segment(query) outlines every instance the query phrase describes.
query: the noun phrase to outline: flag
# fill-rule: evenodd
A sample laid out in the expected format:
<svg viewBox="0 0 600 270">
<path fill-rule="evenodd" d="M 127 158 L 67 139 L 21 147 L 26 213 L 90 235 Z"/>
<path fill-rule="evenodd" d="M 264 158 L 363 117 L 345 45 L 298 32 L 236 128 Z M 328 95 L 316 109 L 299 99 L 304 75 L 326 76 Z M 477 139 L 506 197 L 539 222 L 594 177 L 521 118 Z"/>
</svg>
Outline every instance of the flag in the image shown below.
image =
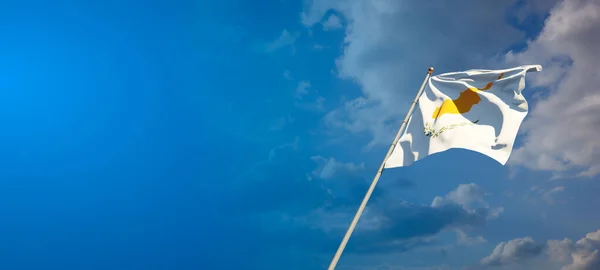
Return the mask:
<svg viewBox="0 0 600 270">
<path fill-rule="evenodd" d="M 423 92 L 418 99 L 418 106 L 410 117 L 405 130 L 385 163 L 385 168 L 407 166 L 430 155 L 455 148 L 465 149 L 478 152 L 491 158 L 504 165 L 510 156 L 519 128 L 528 111 L 528 104 L 521 92 L 525 87 L 525 76 L 528 71 L 542 71 L 541 65 L 526 65 L 508 69 L 498 70 L 474 70 L 446 73 L 430 77 L 427 82 Z"/>
</svg>

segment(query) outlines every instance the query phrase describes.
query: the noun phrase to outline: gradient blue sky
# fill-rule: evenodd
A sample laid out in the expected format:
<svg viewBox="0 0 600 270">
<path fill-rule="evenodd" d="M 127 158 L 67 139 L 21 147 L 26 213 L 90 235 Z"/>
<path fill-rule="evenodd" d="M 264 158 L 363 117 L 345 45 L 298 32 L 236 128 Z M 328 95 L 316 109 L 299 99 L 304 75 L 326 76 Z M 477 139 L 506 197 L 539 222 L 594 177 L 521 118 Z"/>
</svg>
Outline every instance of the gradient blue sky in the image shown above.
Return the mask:
<svg viewBox="0 0 600 270">
<path fill-rule="evenodd" d="M 600 217 L 597 213 L 600 189 L 600 129 L 599 78 L 591 71 L 600 59 L 600 49 L 592 45 L 600 41 L 600 4 L 592 0 L 430 1 L 346 0 L 158 1 L 0 1 L 0 150 L 0 268 L 14 270 L 45 269 L 234 269 L 263 270 L 326 269 L 429 65 L 439 73 L 476 68 L 497 68 L 525 64 L 543 64 L 544 71 L 529 76 L 525 95 L 532 108 L 507 167 L 476 153 L 455 149 L 431 156 L 408 167 L 386 170 L 340 262 L 339 270 L 528 269 L 597 269 L 600 265 L 600 231 Z M 588 258 L 573 261 L 571 256 Z"/>
</svg>

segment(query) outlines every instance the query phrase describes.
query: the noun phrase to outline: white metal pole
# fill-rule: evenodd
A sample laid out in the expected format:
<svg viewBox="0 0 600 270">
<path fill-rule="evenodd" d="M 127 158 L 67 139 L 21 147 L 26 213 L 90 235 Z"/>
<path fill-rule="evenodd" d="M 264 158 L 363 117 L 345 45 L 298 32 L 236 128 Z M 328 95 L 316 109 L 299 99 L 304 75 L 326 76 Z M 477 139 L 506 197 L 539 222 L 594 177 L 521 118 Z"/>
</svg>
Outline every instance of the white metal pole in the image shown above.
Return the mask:
<svg viewBox="0 0 600 270">
<path fill-rule="evenodd" d="M 327 270 L 334 270 L 349 239 L 354 230 L 357 223 L 362 214 L 371 195 L 384 169 L 385 163 L 393 151 L 407 123 L 410 118 L 417 102 L 423 91 L 428 79 L 433 72 L 434 71 L 433 67 L 430 67 L 420 89 L 417 94 L 409 109 L 409 110 L 398 131 L 393 142 L 390 147 L 372 182 L 355 215 L 332 260 Z"/>
</svg>

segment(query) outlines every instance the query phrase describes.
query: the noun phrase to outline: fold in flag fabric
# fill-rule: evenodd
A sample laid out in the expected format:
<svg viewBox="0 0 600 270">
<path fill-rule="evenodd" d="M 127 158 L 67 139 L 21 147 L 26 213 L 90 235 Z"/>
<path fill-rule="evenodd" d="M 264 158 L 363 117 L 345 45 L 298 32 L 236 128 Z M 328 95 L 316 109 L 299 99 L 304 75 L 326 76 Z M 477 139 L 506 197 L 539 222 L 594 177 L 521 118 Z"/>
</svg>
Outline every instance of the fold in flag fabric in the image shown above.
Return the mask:
<svg viewBox="0 0 600 270">
<path fill-rule="evenodd" d="M 447 73 L 433 76 L 427 81 L 425 89 L 418 100 L 418 104 L 394 150 L 385 163 L 385 168 L 389 168 L 407 166 L 430 155 L 454 148 L 459 148 L 477 152 L 492 158 L 503 165 L 505 165 L 512 151 L 514 142 L 522 122 L 528 112 L 528 104 L 521 92 L 525 87 L 525 76 L 527 72 L 543 70 L 541 65 L 526 65 L 508 69 L 498 70 L 472 70 Z"/>
</svg>

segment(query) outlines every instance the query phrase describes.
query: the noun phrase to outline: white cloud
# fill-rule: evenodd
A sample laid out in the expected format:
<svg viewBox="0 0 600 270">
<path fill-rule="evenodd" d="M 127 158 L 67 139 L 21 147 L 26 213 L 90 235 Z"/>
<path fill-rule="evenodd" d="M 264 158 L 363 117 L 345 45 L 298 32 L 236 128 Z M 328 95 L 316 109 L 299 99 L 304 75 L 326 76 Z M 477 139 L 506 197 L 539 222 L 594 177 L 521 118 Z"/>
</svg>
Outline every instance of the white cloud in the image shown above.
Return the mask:
<svg viewBox="0 0 600 270">
<path fill-rule="evenodd" d="M 509 265 L 529 259 L 536 256 L 541 253 L 543 249 L 543 245 L 536 244 L 534 240 L 530 237 L 525 237 L 511 240 L 507 242 L 503 242 L 497 245 L 491 254 L 481 260 L 481 264 L 487 266 L 500 266 Z"/>
<path fill-rule="evenodd" d="M 329 179 L 341 173 L 353 173 L 364 169 L 364 162 L 357 164 L 350 162 L 341 162 L 332 157 L 330 158 L 325 158 L 321 156 L 315 156 L 310 159 L 320 164 L 312 173 L 313 176 L 318 178 L 325 179 Z"/>
<path fill-rule="evenodd" d="M 282 130 L 285 126 L 294 122 L 295 120 L 294 118 L 289 115 L 285 116 L 280 117 L 273 121 L 273 122 L 270 127 L 271 130 L 276 131 Z"/>
<path fill-rule="evenodd" d="M 296 98 L 301 99 L 301 98 L 309 93 L 309 87 L 310 89 L 312 85 L 311 85 L 310 81 L 309 81 L 303 80 L 305 81 L 300 81 L 297 87 L 296 88 Z"/>
<path fill-rule="evenodd" d="M 296 101 L 295 100 L 294 105 L 298 108 L 306 111 L 317 112 L 321 113 L 325 111 L 325 103 L 326 99 L 323 97 L 318 95 L 313 99 L 315 100 Z"/>
<path fill-rule="evenodd" d="M 557 199 L 557 196 L 559 196 L 559 194 L 563 193 L 565 188 L 562 186 L 557 186 L 559 187 L 555 187 L 547 191 L 543 194 L 543 199 L 549 204 L 554 204 Z"/>
<path fill-rule="evenodd" d="M 424 243 L 429 243 L 441 232 L 448 231 L 457 233 L 457 243 L 464 245 L 473 245 L 482 243 L 486 241 L 482 236 L 469 237 L 464 231 L 476 227 L 484 226 L 492 213 L 489 207 L 470 208 L 468 204 L 462 205 L 451 199 L 447 200 L 440 204 L 434 202 L 439 198 L 451 198 L 456 194 L 464 194 L 459 191 L 472 185 L 463 185 L 443 196 L 438 196 L 431 205 L 414 204 L 400 199 L 392 193 L 386 193 L 378 198 L 374 198 L 366 208 L 357 226 L 354 239 L 356 249 L 368 253 L 375 252 L 380 254 L 399 251 L 401 252 L 409 250 Z M 314 210 L 307 215 L 296 220 L 303 225 L 329 232 L 341 233 L 346 230 L 356 210 L 355 206 L 339 208 L 321 208 Z M 319 176 L 327 170 L 316 170 L 313 174 Z M 480 194 L 466 196 L 479 201 Z M 342 167 L 353 169 L 355 166 L 346 164 Z M 325 160 L 321 157 L 316 157 L 316 160 Z M 481 190 L 476 185 L 473 189 Z M 332 167 L 340 167 L 339 163 Z M 487 206 L 487 201 L 482 203 Z M 325 178 L 330 174 L 326 173 Z M 457 201 L 465 201 L 461 199 Z"/>
<path fill-rule="evenodd" d="M 525 19 L 533 17 L 533 18 L 540 19 L 544 16 L 546 12 L 555 6 L 556 2 L 561 0 L 528 0 L 522 2 L 522 6 L 517 10 L 515 15 L 521 24 Z"/>
<path fill-rule="evenodd" d="M 521 52 L 507 54 L 506 59 L 508 63 L 538 62 L 544 65 L 545 71 L 534 77 L 532 81 L 535 85 L 549 87 L 548 96 L 539 100 L 524 123 L 522 129 L 524 137 L 523 146 L 515 150 L 510 163 L 523 165 L 531 169 L 551 171 L 558 177 L 565 177 L 569 175 L 584 176 L 593 176 L 600 173 L 600 141 L 598 137 L 600 130 L 600 78 L 597 74 L 597 65 L 600 60 L 600 2 L 595 0 L 566 0 L 560 2 L 551 12 L 539 37 L 529 43 L 527 49 Z"/>
<path fill-rule="evenodd" d="M 456 204 L 462 206 L 467 211 L 473 212 L 483 208 L 488 209 L 487 219 L 496 219 L 505 209 L 501 207 L 495 208 L 491 208 L 485 199 L 486 193 L 477 185 L 473 183 L 469 184 L 462 184 L 457 187 L 457 189 L 452 191 L 444 196 L 436 196 L 433 200 L 431 204 L 432 207 L 439 207 L 450 204 Z"/>
<path fill-rule="evenodd" d="M 534 186 L 529 189 L 529 191 L 525 194 L 524 199 L 534 204 L 541 202 L 550 205 L 566 202 L 568 198 L 564 197 L 565 190 L 565 186 L 558 186 L 546 188 L 537 186 Z"/>
<path fill-rule="evenodd" d="M 298 148 L 299 138 L 300 137 L 295 137 L 294 141 L 290 143 L 287 143 L 279 145 L 273 148 L 269 151 L 268 160 L 269 162 L 275 160 L 275 159 L 277 156 L 278 152 L 284 149 L 294 149 L 294 150 Z"/>
<path fill-rule="evenodd" d="M 313 48 L 316 50 L 322 50 L 328 47 L 320 44 L 314 44 Z"/>
<path fill-rule="evenodd" d="M 462 207 L 464 211 L 471 213 L 476 213 L 482 209 L 486 209 L 486 215 L 485 219 L 489 220 L 497 218 L 503 211 L 503 207 L 495 208 L 490 208 L 489 204 L 485 199 L 486 194 L 481 187 L 473 183 L 468 184 L 460 184 L 456 189 L 451 191 L 444 196 L 436 196 L 431 203 L 431 207 L 436 208 L 440 208 L 449 205 L 458 205 Z M 463 227 L 463 225 L 452 229 L 457 234 L 457 243 L 463 245 L 474 245 L 484 243 L 488 240 L 481 236 L 469 237 L 465 231 L 465 230 L 470 228 L 470 226 Z"/>
<path fill-rule="evenodd" d="M 457 243 L 463 245 L 476 245 L 484 243 L 488 242 L 487 241 L 484 237 L 480 236 L 472 237 L 468 236 L 462 229 L 456 229 L 455 232 L 457 236 Z"/>
<path fill-rule="evenodd" d="M 331 14 L 326 21 L 322 23 L 323 27 L 324 30 L 327 31 L 333 30 L 340 29 L 343 27 L 341 20 L 337 15 L 333 14 Z"/>
<path fill-rule="evenodd" d="M 570 239 L 566 238 L 562 240 L 547 240 L 547 253 L 552 261 L 558 262 L 562 262 L 566 261 L 570 258 L 571 254 L 571 250 L 574 244 Z"/>
<path fill-rule="evenodd" d="M 271 53 L 288 46 L 291 47 L 293 54 L 295 51 L 294 44 L 298 38 L 298 34 L 296 33 L 291 33 L 287 30 L 283 30 L 281 34 L 274 40 L 264 45 L 264 52 L 269 53 Z"/>
<path fill-rule="evenodd" d="M 326 109 L 324 108 L 325 102 L 325 98 L 319 95 L 318 91 L 314 89 L 310 81 L 306 80 L 301 80 L 296 87 L 294 96 L 296 100 L 294 101 L 294 105 L 298 108 L 307 111 L 318 112 L 322 112 Z"/>
<path fill-rule="evenodd" d="M 293 78 L 290 71 L 288 70 L 284 70 L 283 75 L 285 79 L 289 80 L 293 80 Z"/>
<path fill-rule="evenodd" d="M 317 24 L 330 9 L 335 9 L 346 22 L 346 33 L 344 41 L 344 53 L 336 61 L 339 77 L 355 81 L 362 88 L 362 96 L 348 102 L 340 108 L 330 113 L 325 119 L 331 128 L 339 128 L 356 133 L 364 132 L 372 136 L 371 146 L 389 143 L 424 77 L 427 69 L 432 64 L 440 71 L 453 71 L 471 68 L 488 67 L 485 63 L 524 35 L 506 24 L 504 14 L 500 11 L 510 6 L 513 1 L 460 1 L 447 6 L 425 1 L 414 1 L 410 2 L 391 0 L 364 1 L 360 0 L 315 0 L 310 4 L 302 15 L 302 22 L 309 27 Z"/>
<path fill-rule="evenodd" d="M 498 244 L 491 254 L 480 261 L 481 265 L 486 266 L 499 266 L 520 264 L 541 254 L 545 254 L 547 259 L 555 264 L 563 264 L 562 270 L 595 270 L 600 269 L 600 230 L 589 233 L 583 238 L 574 243 L 573 241 L 567 238 L 560 240 L 549 240 L 544 244 L 537 244 L 531 237 L 519 238 Z"/>
<path fill-rule="evenodd" d="M 478 203 L 485 207 L 490 207 L 484 199 L 485 193 L 479 186 L 473 183 L 468 184 L 462 184 L 458 186 L 456 190 L 452 191 L 444 197 L 439 196 L 433 199 L 432 206 L 437 206 L 445 204 L 448 201 L 458 204 L 462 206 L 466 209 L 473 209 Z"/>
<path fill-rule="evenodd" d="M 583 238 L 577 241 L 572 248 L 571 256 L 572 262 L 564 267 L 563 270 L 595 270 L 600 269 L 600 230 L 589 233 Z"/>
</svg>

